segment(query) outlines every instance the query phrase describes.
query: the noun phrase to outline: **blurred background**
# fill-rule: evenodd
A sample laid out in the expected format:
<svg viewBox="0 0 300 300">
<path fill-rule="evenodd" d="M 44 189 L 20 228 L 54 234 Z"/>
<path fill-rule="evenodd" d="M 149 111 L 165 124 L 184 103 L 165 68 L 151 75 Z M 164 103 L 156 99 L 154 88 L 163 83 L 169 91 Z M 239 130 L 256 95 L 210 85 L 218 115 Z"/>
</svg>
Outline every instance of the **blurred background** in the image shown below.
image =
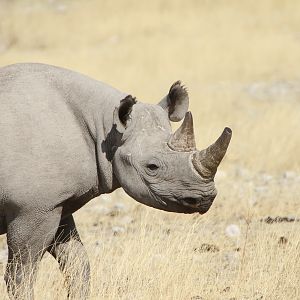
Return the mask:
<svg viewBox="0 0 300 300">
<path fill-rule="evenodd" d="M 194 116 L 198 147 L 205 147 L 215 140 L 225 126 L 232 126 L 234 137 L 223 168 L 235 166 L 239 173 L 244 168 L 257 172 L 274 173 L 299 170 L 300 126 L 300 2 L 275 0 L 251 1 L 229 0 L 196 0 L 182 1 L 178 0 L 126 1 L 90 0 L 0 0 L 0 66 L 21 62 L 40 62 L 69 68 L 88 75 L 134 95 L 142 101 L 156 103 L 166 94 L 171 84 L 180 78 L 189 89 L 192 111 Z"/>
</svg>

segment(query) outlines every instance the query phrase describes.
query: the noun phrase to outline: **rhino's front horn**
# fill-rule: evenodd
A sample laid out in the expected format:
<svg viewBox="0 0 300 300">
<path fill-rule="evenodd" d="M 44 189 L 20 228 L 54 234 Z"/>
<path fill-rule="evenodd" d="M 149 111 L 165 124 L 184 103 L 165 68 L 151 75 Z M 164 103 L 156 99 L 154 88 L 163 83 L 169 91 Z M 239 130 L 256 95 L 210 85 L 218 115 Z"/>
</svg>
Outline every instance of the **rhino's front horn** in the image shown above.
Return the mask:
<svg viewBox="0 0 300 300">
<path fill-rule="evenodd" d="M 231 139 L 232 133 L 230 128 L 226 127 L 221 135 L 214 144 L 205 149 L 201 151 L 197 151 L 193 156 L 192 162 L 194 166 L 198 173 L 204 177 L 213 177 L 215 174 L 219 165 L 225 154 Z"/>
<path fill-rule="evenodd" d="M 187 112 L 185 115 L 184 121 L 171 137 L 168 143 L 168 145 L 172 150 L 184 152 L 192 151 L 196 149 L 196 145 L 195 140 L 193 126 L 193 120 L 191 112 Z"/>
</svg>

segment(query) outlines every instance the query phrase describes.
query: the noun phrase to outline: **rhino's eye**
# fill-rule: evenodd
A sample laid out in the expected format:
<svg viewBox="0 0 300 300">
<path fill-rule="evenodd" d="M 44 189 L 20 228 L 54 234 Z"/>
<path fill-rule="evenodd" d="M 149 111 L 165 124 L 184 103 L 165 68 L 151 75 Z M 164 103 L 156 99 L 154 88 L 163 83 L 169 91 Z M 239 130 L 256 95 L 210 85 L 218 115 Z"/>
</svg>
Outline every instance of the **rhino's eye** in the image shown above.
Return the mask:
<svg viewBox="0 0 300 300">
<path fill-rule="evenodd" d="M 152 164 L 148 164 L 147 167 L 149 170 L 154 171 L 158 169 L 159 168 L 156 164 L 150 163 Z"/>
</svg>

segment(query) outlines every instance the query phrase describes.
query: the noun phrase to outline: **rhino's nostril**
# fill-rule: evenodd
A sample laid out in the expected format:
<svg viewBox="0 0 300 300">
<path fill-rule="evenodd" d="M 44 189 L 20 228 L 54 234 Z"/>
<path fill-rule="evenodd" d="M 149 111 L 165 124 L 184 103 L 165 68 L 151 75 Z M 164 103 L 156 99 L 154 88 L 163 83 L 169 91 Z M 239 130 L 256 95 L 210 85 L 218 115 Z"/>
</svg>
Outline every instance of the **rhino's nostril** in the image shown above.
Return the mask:
<svg viewBox="0 0 300 300">
<path fill-rule="evenodd" d="M 197 205 L 198 203 L 198 199 L 189 197 L 188 198 L 184 198 L 183 201 L 188 204 L 191 205 Z"/>
</svg>

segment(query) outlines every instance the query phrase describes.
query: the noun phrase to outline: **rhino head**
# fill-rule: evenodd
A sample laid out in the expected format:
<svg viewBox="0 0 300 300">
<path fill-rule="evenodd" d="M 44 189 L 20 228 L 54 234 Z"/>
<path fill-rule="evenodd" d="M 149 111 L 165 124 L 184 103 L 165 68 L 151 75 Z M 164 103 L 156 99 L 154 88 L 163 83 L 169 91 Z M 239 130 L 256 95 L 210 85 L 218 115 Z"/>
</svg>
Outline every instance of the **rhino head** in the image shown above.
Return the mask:
<svg viewBox="0 0 300 300">
<path fill-rule="evenodd" d="M 187 91 L 179 81 L 172 85 L 168 94 L 158 105 L 145 104 L 136 101 L 132 96 L 128 96 L 120 102 L 120 106 L 114 110 L 114 123 L 121 136 L 120 142 L 114 154 L 113 163 L 114 174 L 122 187 L 131 197 L 142 203 L 162 210 L 183 213 L 191 213 L 198 212 L 202 215 L 209 210 L 217 194 L 214 181 L 214 176 L 221 161 L 225 154 L 230 141 L 232 132 L 226 127 L 221 135 L 214 144 L 201 151 L 197 150 L 194 135 L 192 114 L 188 110 L 189 100 Z M 180 127 L 172 134 L 170 121 L 179 121 L 184 119 Z"/>
</svg>

